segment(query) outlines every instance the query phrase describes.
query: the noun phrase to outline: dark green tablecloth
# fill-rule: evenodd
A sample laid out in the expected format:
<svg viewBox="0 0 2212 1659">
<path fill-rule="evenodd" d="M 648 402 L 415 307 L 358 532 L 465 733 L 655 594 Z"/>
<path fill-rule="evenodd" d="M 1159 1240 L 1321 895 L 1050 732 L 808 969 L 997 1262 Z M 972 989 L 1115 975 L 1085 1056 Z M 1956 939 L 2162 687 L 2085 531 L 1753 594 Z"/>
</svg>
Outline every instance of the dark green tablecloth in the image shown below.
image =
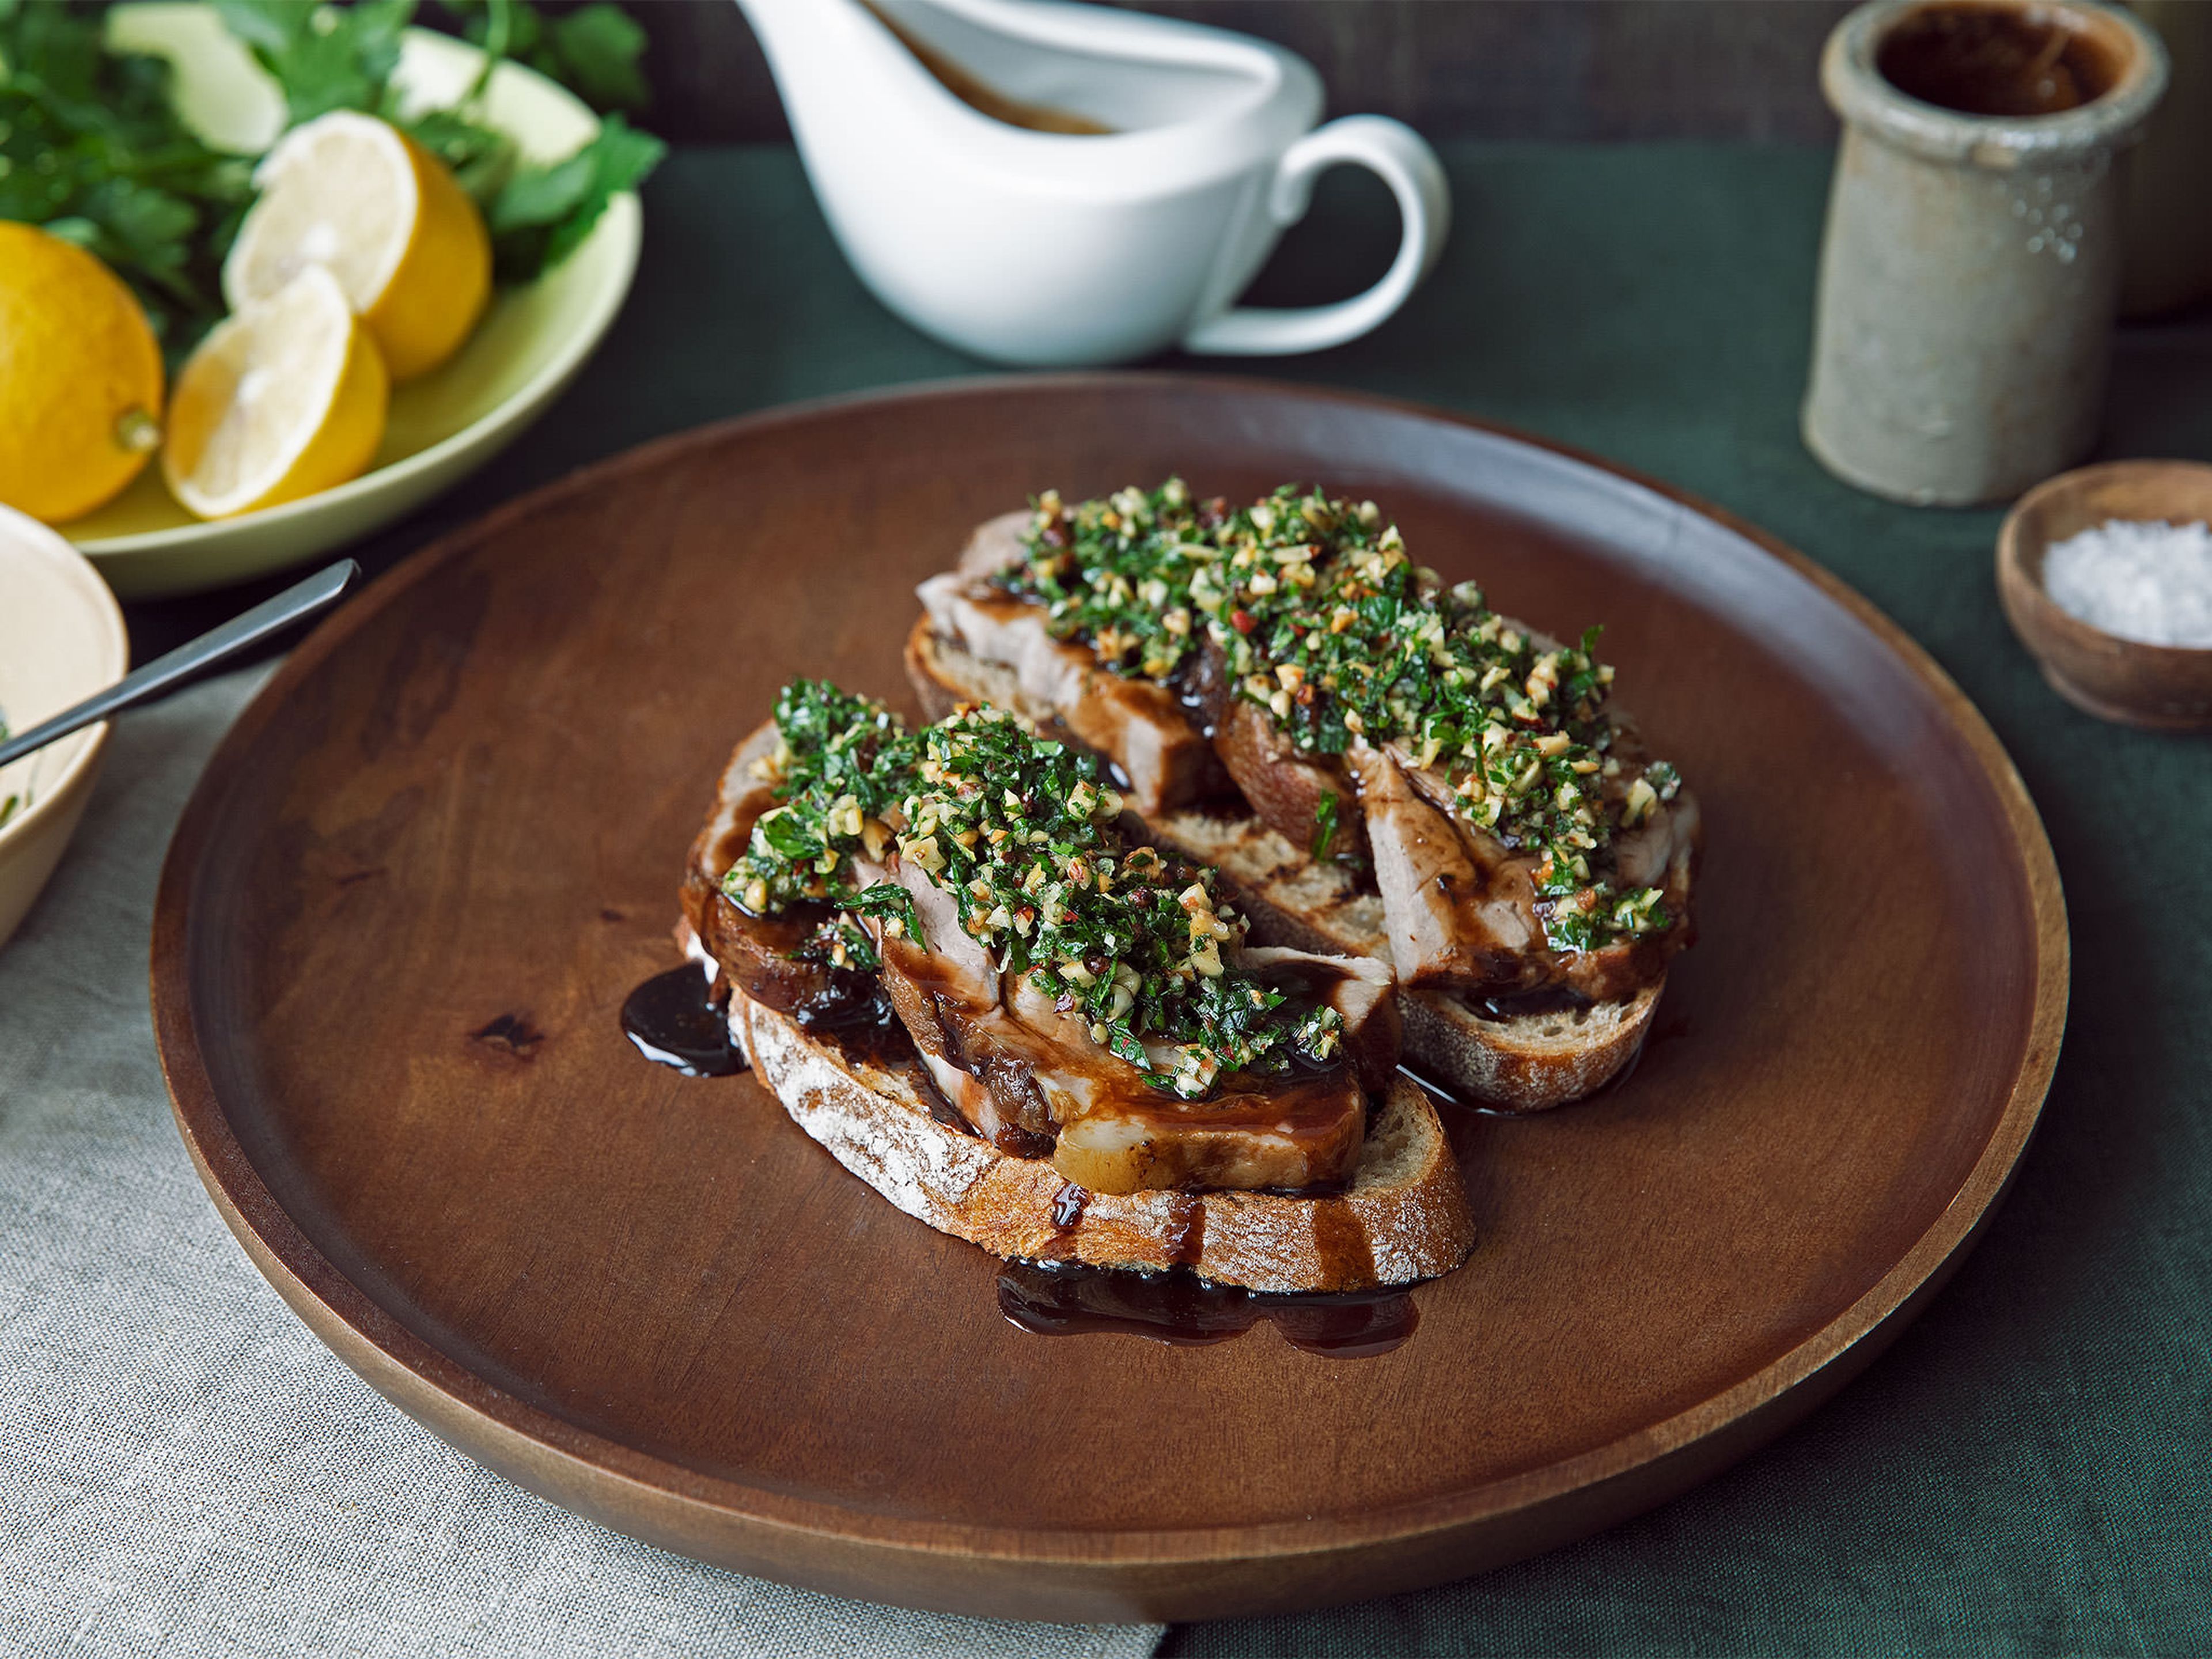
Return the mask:
<svg viewBox="0 0 2212 1659">
<path fill-rule="evenodd" d="M 1675 146 L 1604 149 L 1480 146 L 1451 155 L 1459 224 L 1443 264 L 1407 310 L 1369 340 L 1312 357 L 1231 368 L 1413 397 L 1527 428 L 1669 479 L 1767 527 L 1852 582 L 1924 643 L 1987 714 L 2027 778 L 2057 848 L 2075 928 L 2074 1007 L 2056 1086 L 2013 1194 L 1953 1285 L 1861 1382 L 1784 1441 L 1687 1498 L 1604 1536 L 1479 1581 L 1344 1610 L 1176 1630 L 1169 1653 L 2193 1653 L 2212 1651 L 2212 743 L 2108 728 L 2051 695 L 2004 626 L 1990 585 L 1996 512 L 1914 511 L 1873 501 L 1829 479 L 1796 438 L 1827 155 L 1802 150 Z M 454 495 L 362 551 L 373 569 L 495 501 L 643 438 L 769 404 L 977 368 L 882 312 L 841 262 L 788 150 L 679 150 L 647 190 L 645 262 L 627 311 L 580 383 L 523 444 Z M 2212 325 L 2199 321 L 2122 337 L 2106 453 L 2212 457 Z M 1262 281 L 1261 297 L 1284 303 L 1349 293 L 1386 263 L 1395 228 L 1380 190 L 1336 179 Z M 134 610 L 141 652 L 230 608 L 235 595 Z"/>
</svg>

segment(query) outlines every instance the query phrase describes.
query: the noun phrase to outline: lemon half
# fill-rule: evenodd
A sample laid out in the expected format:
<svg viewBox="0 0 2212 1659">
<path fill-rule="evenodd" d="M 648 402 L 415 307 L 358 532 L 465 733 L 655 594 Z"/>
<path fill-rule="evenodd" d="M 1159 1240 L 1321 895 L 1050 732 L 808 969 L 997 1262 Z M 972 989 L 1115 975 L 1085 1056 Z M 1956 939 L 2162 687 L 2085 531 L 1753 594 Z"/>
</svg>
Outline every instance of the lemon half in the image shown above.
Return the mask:
<svg viewBox="0 0 2212 1659">
<path fill-rule="evenodd" d="M 476 204 L 441 162 L 385 121 L 350 111 L 318 117 L 288 133 L 265 157 L 254 175 L 263 193 L 245 219 L 222 271 L 223 293 L 234 310 L 275 295 L 310 265 L 327 269 L 376 340 L 392 379 L 404 381 L 437 367 L 456 353 L 482 313 L 489 295 L 491 257 L 488 233 Z"/>
<path fill-rule="evenodd" d="M 158 343 L 134 295 L 100 259 L 73 244 L 26 224 L 0 221 L 0 501 L 43 520 L 58 523 L 87 514 L 118 493 L 142 469 L 159 439 L 164 377 Z"/>
<path fill-rule="evenodd" d="M 346 482 L 366 469 L 383 436 L 389 398 L 389 378 L 374 340 L 350 307 L 336 276 L 320 266 L 307 266 L 277 294 L 247 304 L 210 332 L 178 377 L 162 456 L 163 476 L 179 502 L 201 519 L 223 518 L 297 499 Z"/>
</svg>

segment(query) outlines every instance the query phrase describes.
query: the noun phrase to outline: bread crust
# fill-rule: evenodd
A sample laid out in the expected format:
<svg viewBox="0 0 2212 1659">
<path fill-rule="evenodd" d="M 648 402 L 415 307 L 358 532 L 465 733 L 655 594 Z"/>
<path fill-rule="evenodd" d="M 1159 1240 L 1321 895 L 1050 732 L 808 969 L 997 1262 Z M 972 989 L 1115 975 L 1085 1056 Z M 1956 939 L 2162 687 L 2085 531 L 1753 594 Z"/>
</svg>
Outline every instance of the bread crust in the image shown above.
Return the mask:
<svg viewBox="0 0 2212 1659">
<path fill-rule="evenodd" d="M 1083 1194 L 1045 1160 L 1013 1156 L 935 1115 L 920 1070 L 805 1031 L 793 1020 L 732 991 L 728 1020 L 757 1075 L 799 1126 L 848 1170 L 907 1214 L 1005 1258 L 1068 1261 L 1149 1273 L 1188 1266 L 1206 1280 L 1267 1292 L 1345 1291 L 1411 1283 L 1455 1269 L 1474 1249 L 1475 1231 L 1456 1159 L 1432 1105 L 1410 1082 L 1395 1080 L 1373 1118 L 1352 1184 L 1340 1197 L 1303 1197 L 1260 1192 Z"/>
<path fill-rule="evenodd" d="M 1493 1017 L 1443 991 L 1401 991 L 1406 1055 L 1425 1076 L 1501 1110 L 1521 1114 L 1545 1110 L 1588 1097 L 1621 1074 L 1641 1050 L 1666 984 L 1663 975 L 1628 999 L 1561 1012 Z M 1381 900 L 1338 866 L 1322 863 L 1254 817 L 1185 811 L 1158 815 L 1142 826 L 1146 839 L 1194 862 L 1217 867 L 1230 894 L 1249 920 L 1254 942 L 1390 958 Z M 940 719 L 962 702 L 986 701 L 1010 708 L 1065 737 L 1053 713 L 1023 695 L 1012 673 L 936 635 L 924 615 L 910 632 L 903 654 L 908 674 L 928 719 Z"/>
</svg>

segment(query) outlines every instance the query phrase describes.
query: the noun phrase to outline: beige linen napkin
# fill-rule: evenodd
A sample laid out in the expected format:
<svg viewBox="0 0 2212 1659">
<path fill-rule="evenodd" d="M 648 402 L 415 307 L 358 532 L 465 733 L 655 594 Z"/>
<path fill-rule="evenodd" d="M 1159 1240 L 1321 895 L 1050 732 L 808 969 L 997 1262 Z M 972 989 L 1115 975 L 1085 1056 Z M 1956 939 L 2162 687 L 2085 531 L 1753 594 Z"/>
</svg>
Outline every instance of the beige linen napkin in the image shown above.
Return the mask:
<svg viewBox="0 0 2212 1659">
<path fill-rule="evenodd" d="M 266 670 L 216 679 L 120 724 L 82 827 L 55 879 L 0 961 L 0 1654 L 172 1656 L 625 1656 L 940 1655 L 1140 1656 L 1152 1652 L 1161 1628 L 1002 1624 L 882 1608 L 755 1580 L 669 1556 L 544 1503 L 472 1463 L 386 1404 L 313 1337 L 251 1267 L 205 1197 L 172 1123 L 150 1034 L 146 964 L 151 906 L 167 839 L 202 764 Z"/>
</svg>

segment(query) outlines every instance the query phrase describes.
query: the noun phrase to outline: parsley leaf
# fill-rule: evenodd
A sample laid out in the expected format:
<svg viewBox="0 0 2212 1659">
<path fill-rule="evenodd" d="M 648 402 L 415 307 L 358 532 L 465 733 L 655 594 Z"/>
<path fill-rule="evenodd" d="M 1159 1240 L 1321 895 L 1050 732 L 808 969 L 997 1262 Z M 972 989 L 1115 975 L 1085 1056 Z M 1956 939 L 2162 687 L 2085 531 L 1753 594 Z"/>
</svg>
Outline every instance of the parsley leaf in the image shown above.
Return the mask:
<svg viewBox="0 0 2212 1659">
<path fill-rule="evenodd" d="M 518 167 L 489 203 L 487 218 L 493 238 L 495 274 L 503 281 L 520 282 L 565 258 L 586 239 L 616 194 L 635 187 L 657 165 L 666 149 L 659 140 L 630 128 L 620 115 L 609 115 L 599 133 L 577 153 L 550 166 Z"/>
<path fill-rule="evenodd" d="M 346 8 L 302 4 L 297 0 L 214 0 L 215 9 L 228 30 L 246 45 L 284 93 L 289 123 L 295 125 L 339 109 L 391 114 L 394 99 L 389 82 L 399 63 L 401 35 L 416 12 L 416 0 L 359 0 Z"/>
<path fill-rule="evenodd" d="M 1314 816 L 1314 828 L 1310 850 L 1311 858 L 1317 862 L 1323 859 L 1335 837 L 1340 811 L 1340 798 L 1334 792 L 1324 792 L 1316 805 Z"/>
<path fill-rule="evenodd" d="M 569 87 L 599 112 L 620 111 L 635 112 L 647 107 L 651 97 L 640 63 L 647 40 L 643 28 L 616 5 L 596 0 L 550 21 L 527 0 L 447 0 L 447 9 L 459 16 L 465 37 L 495 56 L 507 56 Z"/>
</svg>

